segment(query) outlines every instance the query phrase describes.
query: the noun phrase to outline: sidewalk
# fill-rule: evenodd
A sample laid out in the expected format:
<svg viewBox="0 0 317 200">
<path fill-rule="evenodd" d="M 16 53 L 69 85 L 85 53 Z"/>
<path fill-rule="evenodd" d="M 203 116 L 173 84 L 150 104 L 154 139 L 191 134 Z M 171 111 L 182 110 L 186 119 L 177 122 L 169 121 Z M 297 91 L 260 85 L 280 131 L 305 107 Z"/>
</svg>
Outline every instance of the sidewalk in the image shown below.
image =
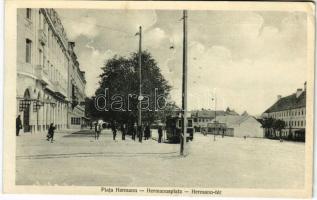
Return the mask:
<svg viewBox="0 0 317 200">
<path fill-rule="evenodd" d="M 88 128 L 85 128 L 81 129 L 67 129 L 55 130 L 55 133 L 64 134 L 69 134 L 80 131 L 84 131 L 88 130 Z M 20 132 L 19 136 L 17 137 L 21 137 L 34 135 L 45 135 L 45 137 L 48 132 L 46 129 L 46 131 L 36 132 L 32 132 L 34 133 L 29 132 L 23 133 L 25 132 Z"/>
</svg>

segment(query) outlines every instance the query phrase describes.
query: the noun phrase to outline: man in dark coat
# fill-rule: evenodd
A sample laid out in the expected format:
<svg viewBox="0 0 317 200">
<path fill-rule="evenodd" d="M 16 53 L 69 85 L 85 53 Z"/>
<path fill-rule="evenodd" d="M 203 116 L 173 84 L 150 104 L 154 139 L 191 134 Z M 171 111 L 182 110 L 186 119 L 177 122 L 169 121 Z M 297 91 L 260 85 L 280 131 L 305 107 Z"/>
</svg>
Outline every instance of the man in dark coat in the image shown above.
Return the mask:
<svg viewBox="0 0 317 200">
<path fill-rule="evenodd" d="M 51 123 L 49 128 L 48 131 L 47 139 L 49 142 L 49 139 L 51 139 L 51 143 L 53 143 L 54 133 L 56 127 L 55 127 L 53 123 Z"/>
<path fill-rule="evenodd" d="M 125 140 L 126 130 L 126 125 L 124 124 L 122 124 L 121 127 L 122 136 L 122 140 Z"/>
<path fill-rule="evenodd" d="M 135 124 L 131 126 L 132 134 L 132 140 L 136 141 L 135 140 L 136 135 L 137 131 L 137 127 L 136 124 Z"/>
<path fill-rule="evenodd" d="M 144 134 L 145 140 L 148 140 L 150 136 L 150 128 L 148 124 L 145 129 Z"/>
<path fill-rule="evenodd" d="M 22 130 L 22 123 L 20 117 L 20 115 L 18 115 L 18 117 L 16 119 L 16 136 L 19 136 L 19 132 L 21 128 Z"/>
<path fill-rule="evenodd" d="M 137 129 L 138 139 L 139 137 L 139 142 L 142 142 L 143 133 L 142 132 L 142 126 L 140 125 L 138 125 Z"/>
<path fill-rule="evenodd" d="M 113 140 L 117 139 L 116 138 L 116 131 L 117 133 L 115 122 L 113 122 L 111 126 L 112 131 L 113 135 Z"/>
<path fill-rule="evenodd" d="M 100 125 L 97 121 L 95 124 L 95 140 L 99 140 L 99 138 L 101 131 L 101 123 Z"/>
<path fill-rule="evenodd" d="M 163 131 L 161 126 L 159 126 L 158 131 L 158 143 L 161 143 L 163 134 Z"/>
</svg>

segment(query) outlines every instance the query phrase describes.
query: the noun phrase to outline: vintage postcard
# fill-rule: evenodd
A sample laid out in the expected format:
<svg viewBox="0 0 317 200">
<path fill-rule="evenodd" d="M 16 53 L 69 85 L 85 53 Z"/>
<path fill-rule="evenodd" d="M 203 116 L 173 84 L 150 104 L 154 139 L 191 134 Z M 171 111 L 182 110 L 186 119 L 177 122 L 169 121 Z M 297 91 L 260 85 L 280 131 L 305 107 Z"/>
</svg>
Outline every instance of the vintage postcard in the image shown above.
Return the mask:
<svg viewBox="0 0 317 200">
<path fill-rule="evenodd" d="M 52 1 L 9 0 L 5 2 L 5 46 L 4 169 L 4 193 L 55 194 L 79 194 L 153 196 L 236 197 L 284 197 L 307 198 L 312 197 L 313 141 L 314 65 L 315 5 L 309 2 L 196 2 Z"/>
</svg>

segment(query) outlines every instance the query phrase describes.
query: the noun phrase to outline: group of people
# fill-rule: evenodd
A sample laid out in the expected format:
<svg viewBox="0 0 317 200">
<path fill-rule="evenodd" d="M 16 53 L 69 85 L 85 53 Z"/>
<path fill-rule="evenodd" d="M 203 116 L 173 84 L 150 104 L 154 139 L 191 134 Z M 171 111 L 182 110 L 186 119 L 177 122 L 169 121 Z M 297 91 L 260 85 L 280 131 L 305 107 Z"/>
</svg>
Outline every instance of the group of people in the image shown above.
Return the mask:
<svg viewBox="0 0 317 200">
<path fill-rule="evenodd" d="M 125 140 L 125 138 L 127 134 L 131 135 L 133 141 L 135 141 L 137 137 L 140 143 L 141 141 L 142 143 L 142 139 L 147 140 L 149 140 L 151 136 L 151 132 L 149 124 L 145 126 L 144 131 L 143 131 L 141 126 L 137 126 L 136 124 L 130 126 L 124 123 L 120 124 L 115 123 L 117 122 L 113 122 L 107 127 L 111 129 L 113 137 L 113 140 L 116 140 L 116 138 L 118 130 L 121 132 L 122 140 Z M 95 128 L 95 140 L 98 140 L 102 129 L 103 128 L 102 123 L 97 122 L 94 124 Z M 162 142 L 163 130 L 161 126 L 158 129 L 158 143 L 160 143 Z"/>
<path fill-rule="evenodd" d="M 138 138 L 141 143 L 143 136 L 145 141 L 149 139 L 151 135 L 151 131 L 149 126 L 147 125 L 144 130 L 144 132 L 142 135 L 142 127 L 134 125 L 135 126 L 127 126 L 127 124 L 123 124 L 119 125 L 118 126 L 116 122 L 112 122 L 114 123 L 111 123 L 111 128 L 113 135 L 113 140 L 116 140 L 116 137 L 118 129 L 119 129 L 122 134 L 122 140 L 126 140 L 125 139 L 126 134 L 130 134 L 133 140 L 135 141 L 136 137 Z"/>
<path fill-rule="evenodd" d="M 118 126 L 116 122 L 112 122 L 109 128 L 111 128 L 113 136 L 113 140 L 116 140 L 117 132 L 119 126 L 119 128 L 122 134 L 122 140 L 126 140 L 125 139 L 126 134 L 130 134 L 132 136 L 132 140 L 136 141 L 136 137 L 138 138 L 141 143 L 143 138 L 145 139 L 143 140 L 149 140 L 151 136 L 151 132 L 150 127 L 148 124 L 145 126 L 144 131 L 143 131 L 141 126 L 137 126 L 136 124 L 128 126 L 128 125 L 123 123 Z M 99 122 L 94 123 L 94 136 L 95 140 L 99 140 L 100 133 L 103 128 L 103 126 L 102 122 L 97 121 Z M 53 123 L 51 123 L 48 130 L 47 136 L 47 141 L 51 141 L 51 143 L 53 143 L 55 130 L 56 128 Z M 22 123 L 20 118 L 20 114 L 16 119 L 16 136 L 19 136 L 19 132 L 22 127 Z M 158 143 L 162 142 L 163 131 L 162 126 L 159 126 L 158 131 Z M 93 125 L 91 122 L 91 130 Z"/>
</svg>

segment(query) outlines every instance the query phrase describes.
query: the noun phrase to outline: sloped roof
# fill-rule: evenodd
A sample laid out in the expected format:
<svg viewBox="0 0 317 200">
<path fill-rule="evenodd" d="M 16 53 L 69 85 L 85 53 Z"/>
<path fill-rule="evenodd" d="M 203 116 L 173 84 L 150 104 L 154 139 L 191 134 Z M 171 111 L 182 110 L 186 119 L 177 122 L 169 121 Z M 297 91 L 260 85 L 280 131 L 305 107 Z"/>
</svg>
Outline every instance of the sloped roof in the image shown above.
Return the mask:
<svg viewBox="0 0 317 200">
<path fill-rule="evenodd" d="M 240 115 L 232 109 L 231 109 L 228 107 L 227 106 L 226 113 L 226 114 L 231 115 Z"/>
<path fill-rule="evenodd" d="M 306 106 L 306 91 L 303 91 L 301 95 L 297 98 L 296 97 L 296 93 L 293 94 L 282 98 L 280 99 L 263 113 L 267 113 L 280 111 L 292 109 L 304 107 Z"/>
<path fill-rule="evenodd" d="M 252 116 L 248 115 L 241 116 L 233 115 L 228 115 L 224 116 L 220 116 L 213 120 L 212 122 L 215 122 L 216 121 L 220 123 L 224 123 L 228 126 L 227 127 L 231 128 L 236 126 L 239 125 L 245 121 L 250 118 L 254 118 Z M 255 122 L 259 123 L 258 121 L 254 120 Z"/>
<path fill-rule="evenodd" d="M 234 115 L 239 115 L 238 113 L 233 110 L 229 110 L 227 109 L 226 111 L 222 110 L 216 110 L 218 111 L 210 110 L 205 110 L 191 111 L 191 113 L 193 117 L 206 118 L 214 118 L 216 113 L 217 117 L 219 116 Z"/>
<path fill-rule="evenodd" d="M 238 113 L 233 110 L 229 110 L 231 111 L 226 111 L 226 115 L 240 115 Z"/>
<path fill-rule="evenodd" d="M 216 113 L 217 116 L 222 116 L 226 114 L 226 112 L 222 110 L 215 111 L 213 110 L 199 110 L 201 111 L 196 111 L 192 112 L 192 116 L 202 118 L 214 118 Z"/>
</svg>

